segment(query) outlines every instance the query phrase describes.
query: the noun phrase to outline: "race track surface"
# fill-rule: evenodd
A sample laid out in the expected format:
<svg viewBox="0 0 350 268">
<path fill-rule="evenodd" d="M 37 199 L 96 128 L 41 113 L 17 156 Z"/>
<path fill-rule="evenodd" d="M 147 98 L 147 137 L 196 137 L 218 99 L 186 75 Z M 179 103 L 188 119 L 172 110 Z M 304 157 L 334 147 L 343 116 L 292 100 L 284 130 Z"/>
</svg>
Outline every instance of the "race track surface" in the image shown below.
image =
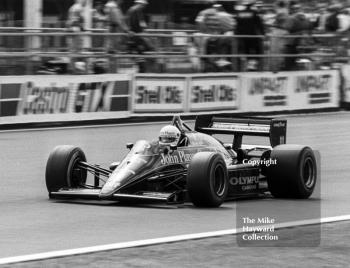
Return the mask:
<svg viewBox="0 0 350 268">
<path fill-rule="evenodd" d="M 350 214 L 350 182 L 349 177 L 350 149 L 350 113 L 333 113 L 312 115 L 286 116 L 288 123 L 287 143 L 307 144 L 320 152 L 322 161 L 321 168 L 321 178 L 314 196 L 309 200 L 277 200 L 271 198 L 231 202 L 225 203 L 220 209 L 198 209 L 189 204 L 178 206 L 127 206 L 112 202 L 69 202 L 48 200 L 44 177 L 46 161 L 51 150 L 58 144 L 71 144 L 79 146 L 85 151 L 89 162 L 97 163 L 107 167 L 109 163 L 119 160 L 127 151 L 124 144 L 140 139 L 154 139 L 163 124 L 158 123 L 143 125 L 115 126 L 101 126 L 89 128 L 42 130 L 18 132 L 0 132 L 1 151 L 0 156 L 1 195 L 0 200 L 0 258 L 28 254 L 129 241 L 185 234 L 231 229 L 236 227 L 236 214 L 242 215 L 246 212 L 276 218 L 279 222 L 309 219 L 319 216 L 326 217 Z"/>
</svg>

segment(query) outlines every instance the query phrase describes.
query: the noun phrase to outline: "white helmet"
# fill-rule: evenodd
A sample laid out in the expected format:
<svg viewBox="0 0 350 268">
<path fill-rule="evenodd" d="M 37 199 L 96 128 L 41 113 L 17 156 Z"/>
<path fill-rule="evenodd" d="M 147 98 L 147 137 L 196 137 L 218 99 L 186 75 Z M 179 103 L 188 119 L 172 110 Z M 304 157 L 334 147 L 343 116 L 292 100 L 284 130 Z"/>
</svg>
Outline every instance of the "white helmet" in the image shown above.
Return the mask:
<svg viewBox="0 0 350 268">
<path fill-rule="evenodd" d="M 179 141 L 181 133 L 180 133 L 179 129 L 172 125 L 167 125 L 160 130 L 159 140 L 159 144 L 162 145 L 169 145 L 169 146 L 173 145 L 177 145 Z"/>
</svg>

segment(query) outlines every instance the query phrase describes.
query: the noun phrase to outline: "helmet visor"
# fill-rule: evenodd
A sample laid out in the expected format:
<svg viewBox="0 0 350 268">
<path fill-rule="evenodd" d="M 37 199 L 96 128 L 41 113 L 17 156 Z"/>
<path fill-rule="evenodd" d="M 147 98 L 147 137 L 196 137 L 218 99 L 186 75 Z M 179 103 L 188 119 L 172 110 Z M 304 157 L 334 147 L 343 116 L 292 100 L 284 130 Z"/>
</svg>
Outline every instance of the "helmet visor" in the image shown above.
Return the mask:
<svg viewBox="0 0 350 268">
<path fill-rule="evenodd" d="M 159 140 L 161 143 L 165 143 L 168 144 L 173 143 L 177 141 L 177 138 L 175 137 L 169 137 L 161 136 L 160 138 L 159 136 Z"/>
</svg>

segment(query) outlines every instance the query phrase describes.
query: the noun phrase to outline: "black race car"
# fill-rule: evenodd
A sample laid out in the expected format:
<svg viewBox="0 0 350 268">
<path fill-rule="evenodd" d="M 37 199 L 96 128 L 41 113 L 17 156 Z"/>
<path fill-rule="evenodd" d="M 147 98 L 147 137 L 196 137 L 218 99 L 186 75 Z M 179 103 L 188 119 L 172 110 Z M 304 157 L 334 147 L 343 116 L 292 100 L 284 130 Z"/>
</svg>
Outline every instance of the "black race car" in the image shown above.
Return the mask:
<svg viewBox="0 0 350 268">
<path fill-rule="evenodd" d="M 286 145 L 286 120 L 263 118 L 238 118 L 210 116 L 197 116 L 194 131 L 176 115 L 171 123 L 181 131 L 181 137 L 177 145 L 167 146 L 161 146 L 158 141 L 139 140 L 134 144 L 126 144 L 129 152 L 121 162 L 112 163 L 108 169 L 87 162 L 84 152 L 80 148 L 66 145 L 56 147 L 49 156 L 46 168 L 46 183 L 50 198 L 81 198 L 125 201 L 162 201 L 168 203 L 182 203 L 188 200 L 198 207 L 218 207 L 226 200 L 255 196 L 269 193 L 278 198 L 308 198 L 313 192 L 317 178 L 316 161 L 313 150 L 307 146 L 293 145 Z M 242 145 L 242 139 L 244 135 L 265 136 L 269 138 L 270 146 L 250 145 Z M 226 144 L 215 138 L 224 134 L 233 136 L 232 143 Z M 92 174 L 94 179 L 87 179 L 88 172 Z"/>
</svg>

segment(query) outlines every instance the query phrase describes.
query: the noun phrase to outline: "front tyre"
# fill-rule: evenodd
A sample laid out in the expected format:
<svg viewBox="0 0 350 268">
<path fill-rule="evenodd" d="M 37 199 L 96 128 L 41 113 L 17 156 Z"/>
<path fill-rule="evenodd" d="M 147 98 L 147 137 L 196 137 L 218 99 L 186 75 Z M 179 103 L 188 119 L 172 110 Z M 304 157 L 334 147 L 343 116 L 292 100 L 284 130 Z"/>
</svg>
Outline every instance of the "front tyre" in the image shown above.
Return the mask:
<svg viewBox="0 0 350 268">
<path fill-rule="evenodd" d="M 268 172 L 267 178 L 269 190 L 274 197 L 281 198 L 292 198 L 305 199 L 310 197 L 314 190 L 317 178 L 317 170 L 315 156 L 311 148 L 305 146 L 295 145 L 278 145 L 271 152 L 271 159 L 276 159 L 276 165 L 270 166 Z"/>
<path fill-rule="evenodd" d="M 190 163 L 187 176 L 187 188 L 189 197 L 193 204 L 198 207 L 219 207 L 224 201 L 226 199 L 228 188 L 227 169 L 226 164 L 221 154 L 210 152 L 200 152 L 195 154 Z"/>
<path fill-rule="evenodd" d="M 46 167 L 46 172 L 45 176 L 47 189 L 49 193 L 57 191 L 62 188 L 76 188 L 86 183 L 87 171 L 78 167 L 78 163 L 81 161 L 86 162 L 86 158 L 84 152 L 79 148 L 74 146 L 66 145 L 61 145 L 63 146 L 58 146 L 53 150 L 49 156 Z"/>
</svg>

